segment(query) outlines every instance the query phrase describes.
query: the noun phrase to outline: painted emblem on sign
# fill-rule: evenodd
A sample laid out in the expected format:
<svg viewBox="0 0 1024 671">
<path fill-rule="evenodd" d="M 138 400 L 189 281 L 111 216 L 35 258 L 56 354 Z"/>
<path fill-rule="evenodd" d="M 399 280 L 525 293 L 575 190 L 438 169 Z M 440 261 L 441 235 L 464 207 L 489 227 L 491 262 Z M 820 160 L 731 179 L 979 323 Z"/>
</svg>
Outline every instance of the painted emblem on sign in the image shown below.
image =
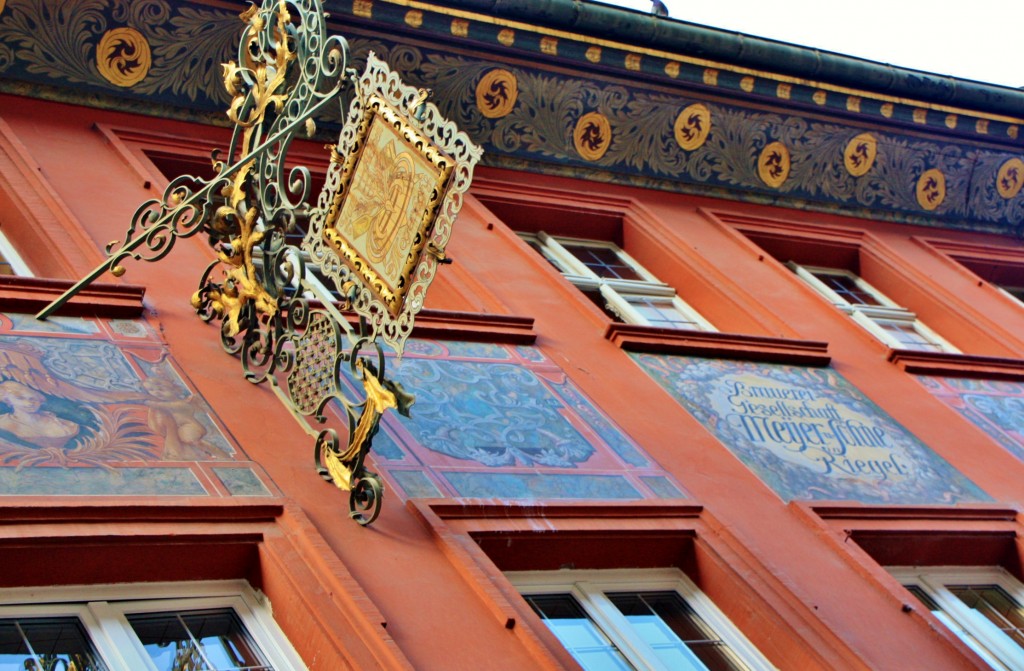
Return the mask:
<svg viewBox="0 0 1024 671">
<path fill-rule="evenodd" d="M 590 112 L 579 119 L 576 125 L 573 137 L 576 150 L 583 158 L 589 161 L 595 161 L 603 157 L 610 145 L 612 136 L 610 123 L 604 115 L 597 112 Z"/>
<path fill-rule="evenodd" d="M 705 143 L 711 128 L 711 117 L 710 110 L 703 104 L 697 103 L 687 107 L 680 113 L 675 122 L 674 131 L 676 141 L 684 150 L 691 151 L 700 147 Z"/>
<path fill-rule="evenodd" d="M 917 199 L 920 206 L 926 210 L 931 211 L 936 209 L 944 200 L 946 193 L 945 177 L 940 170 L 934 168 L 926 171 L 922 174 L 918 180 L 916 190 Z"/>
<path fill-rule="evenodd" d="M 428 238 L 427 231 L 441 202 L 453 165 L 449 158 L 425 142 L 416 143 L 425 150 L 417 150 L 409 141 L 417 139 L 414 131 L 403 118 L 382 100 L 371 97 L 365 141 L 361 152 L 347 176 L 349 181 L 337 195 L 331 211 L 331 225 L 324 230 L 325 238 L 336 251 L 383 301 L 393 316 L 401 312 L 410 281 Z"/>
<path fill-rule="evenodd" d="M 105 33 L 98 44 L 96 52 L 97 66 L 101 75 L 113 84 L 122 87 L 130 87 L 142 80 L 148 74 L 151 64 L 151 54 L 148 42 L 137 30 L 127 27 L 118 27 Z"/>
<path fill-rule="evenodd" d="M 481 79 L 476 88 L 476 103 L 478 108 L 486 118 L 500 118 L 509 114 L 515 105 L 518 95 L 518 86 L 516 76 L 507 70 L 501 69 L 493 69 L 486 73 Z"/>
<path fill-rule="evenodd" d="M 999 170 L 997 175 L 996 182 L 997 190 L 1000 196 L 1005 199 L 1010 199 L 1017 195 L 1024 184 L 1024 161 L 1018 158 L 1011 158 L 1002 165 Z"/>
<path fill-rule="evenodd" d="M 790 155 L 787 147 L 781 142 L 776 141 L 769 144 L 762 150 L 758 162 L 758 174 L 762 181 L 767 185 L 773 188 L 778 188 L 785 182 L 788 177 L 790 169 Z"/>
<path fill-rule="evenodd" d="M 853 176 L 858 177 L 867 173 L 873 165 L 877 154 L 877 140 L 871 133 L 862 133 L 851 139 L 844 150 L 844 164 L 848 172 Z"/>
</svg>

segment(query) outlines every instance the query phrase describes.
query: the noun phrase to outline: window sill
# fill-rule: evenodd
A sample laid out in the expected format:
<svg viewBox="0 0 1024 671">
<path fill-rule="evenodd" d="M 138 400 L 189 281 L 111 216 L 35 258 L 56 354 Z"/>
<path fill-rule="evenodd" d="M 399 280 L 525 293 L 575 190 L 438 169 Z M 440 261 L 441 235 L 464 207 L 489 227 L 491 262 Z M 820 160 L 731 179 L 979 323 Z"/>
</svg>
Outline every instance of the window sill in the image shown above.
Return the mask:
<svg viewBox="0 0 1024 671">
<path fill-rule="evenodd" d="M 449 340 L 476 341 L 524 345 L 531 345 L 536 341 L 537 335 L 533 328 L 535 319 L 528 317 L 424 309 L 417 314 L 413 332 L 413 337 Z"/>
<path fill-rule="evenodd" d="M 824 342 L 716 332 L 685 331 L 629 324 L 611 323 L 605 334 L 606 338 L 624 350 L 640 352 L 676 354 L 812 366 L 827 366 L 831 359 L 827 351 L 828 344 Z"/>
<path fill-rule="evenodd" d="M 928 352 L 900 349 L 890 349 L 888 360 L 907 373 L 925 375 L 956 377 L 971 377 L 989 379 L 1016 380 L 1024 380 L 1024 359 L 1007 358 L 943 352 Z"/>
<path fill-rule="evenodd" d="M 142 286 L 119 284 L 93 283 L 81 290 L 76 296 L 57 311 L 59 316 L 91 316 L 96 315 L 113 318 L 135 318 L 140 316 L 144 311 L 143 298 L 146 289 Z M 51 303 L 75 284 L 70 280 L 12 276 L 0 276 L 0 302 L 8 312 L 35 314 Z"/>
</svg>

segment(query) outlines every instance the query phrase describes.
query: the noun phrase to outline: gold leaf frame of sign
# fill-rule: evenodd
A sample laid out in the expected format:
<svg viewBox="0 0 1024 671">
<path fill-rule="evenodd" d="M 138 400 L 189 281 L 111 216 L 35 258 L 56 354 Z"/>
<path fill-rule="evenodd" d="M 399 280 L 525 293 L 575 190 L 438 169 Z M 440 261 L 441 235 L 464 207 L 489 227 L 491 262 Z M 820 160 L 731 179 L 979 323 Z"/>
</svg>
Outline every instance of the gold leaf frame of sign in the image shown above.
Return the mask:
<svg viewBox="0 0 1024 671">
<path fill-rule="evenodd" d="M 387 308 L 392 317 L 397 317 L 401 312 L 415 272 L 430 238 L 431 231 L 451 179 L 454 161 L 421 132 L 404 116 L 377 95 L 372 95 L 365 106 L 363 116 L 359 123 L 354 144 L 342 164 L 340 182 L 332 200 L 323 232 L 324 238 L 343 261 Z M 371 132 L 376 123 L 382 123 L 393 139 L 432 167 L 436 175 L 428 202 L 418 221 L 402 221 L 403 225 L 416 227 L 412 245 L 405 250 L 405 258 L 397 283 L 389 282 L 374 262 L 362 254 L 346 233 L 345 222 L 338 222 L 356 185 L 362 179 L 369 180 L 379 177 L 362 159 L 368 150 Z"/>
</svg>

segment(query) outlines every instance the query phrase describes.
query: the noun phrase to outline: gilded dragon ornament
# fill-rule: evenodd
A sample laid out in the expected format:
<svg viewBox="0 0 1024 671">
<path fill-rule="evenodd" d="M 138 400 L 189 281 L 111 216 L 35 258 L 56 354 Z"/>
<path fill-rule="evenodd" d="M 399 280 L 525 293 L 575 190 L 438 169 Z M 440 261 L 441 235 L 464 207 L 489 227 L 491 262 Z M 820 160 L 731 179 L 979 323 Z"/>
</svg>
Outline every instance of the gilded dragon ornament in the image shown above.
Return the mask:
<svg viewBox="0 0 1024 671">
<path fill-rule="evenodd" d="M 386 375 L 385 344 L 400 356 L 439 264 L 447 262 L 444 250 L 482 150 L 426 100 L 428 93 L 408 86 L 371 52 L 363 74 L 348 68 L 348 44 L 341 36 L 327 36 L 321 0 L 266 0 L 240 15 L 245 25 L 236 60 L 223 65 L 223 83 L 232 100 L 226 114 L 235 127 L 227 153 L 212 155 L 215 176 L 208 180 L 183 174 L 169 183 L 161 199 L 144 202 L 136 212 L 123 241 L 107 245 L 108 259 L 36 316 L 43 320 L 103 273 L 124 274 L 123 259 L 155 261 L 167 256 L 177 239 L 204 233 L 218 256 L 202 275 L 190 302 L 204 321 L 220 323 L 220 339 L 225 351 L 240 358 L 246 380 L 267 384 L 313 439 L 316 472 L 349 494 L 350 516 L 365 526 L 380 515 L 383 481 L 363 465 L 382 416 L 389 408 L 406 415 L 415 398 Z M 315 118 L 343 100 L 344 121 L 336 144 L 326 150 L 327 179 L 315 202 L 311 202 L 311 177 L 307 167 L 284 167 L 293 139 L 316 134 Z M 341 409 L 348 427 L 331 427 L 330 404 Z"/>
</svg>

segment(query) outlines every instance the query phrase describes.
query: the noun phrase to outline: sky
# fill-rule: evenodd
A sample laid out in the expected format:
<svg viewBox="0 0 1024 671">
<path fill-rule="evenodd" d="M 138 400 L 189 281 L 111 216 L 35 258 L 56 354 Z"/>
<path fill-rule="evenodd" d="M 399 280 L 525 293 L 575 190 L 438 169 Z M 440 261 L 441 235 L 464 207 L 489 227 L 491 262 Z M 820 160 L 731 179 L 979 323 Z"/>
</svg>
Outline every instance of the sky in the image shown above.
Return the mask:
<svg viewBox="0 0 1024 671">
<path fill-rule="evenodd" d="M 850 55 L 902 67 L 1017 88 L 1024 86 L 1024 64 L 1018 52 L 1021 47 L 1021 28 L 1024 23 L 1024 4 L 1007 0 L 856 0 L 783 0 L 776 2 L 761 0 L 725 0 L 697 2 L 690 0 L 664 0 L 670 18 Z M 650 11 L 651 0 L 595 0 L 644 11 Z"/>
</svg>

